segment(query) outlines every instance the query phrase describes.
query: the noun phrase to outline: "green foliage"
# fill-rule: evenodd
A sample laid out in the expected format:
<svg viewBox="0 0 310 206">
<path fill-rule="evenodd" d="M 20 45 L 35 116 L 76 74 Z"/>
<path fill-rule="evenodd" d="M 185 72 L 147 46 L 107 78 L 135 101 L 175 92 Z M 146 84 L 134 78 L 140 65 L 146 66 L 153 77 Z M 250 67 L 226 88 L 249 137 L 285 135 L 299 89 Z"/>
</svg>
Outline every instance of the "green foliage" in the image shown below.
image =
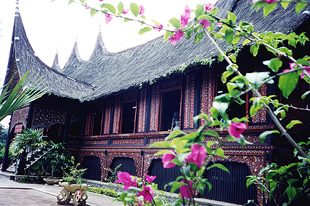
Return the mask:
<svg viewBox="0 0 310 206">
<path fill-rule="evenodd" d="M 46 145 L 47 145 L 47 141 L 43 140 L 47 137 L 45 136 L 43 136 L 43 130 L 41 129 L 30 129 L 30 128 L 23 130 L 23 134 L 18 134 L 13 140 L 11 144 L 9 149 L 11 153 L 14 157 L 16 157 L 23 153 L 27 148 L 31 148 L 33 150 L 37 150 L 35 149 L 41 148 Z"/>
<path fill-rule="evenodd" d="M 169 23 L 177 29 L 179 29 L 181 27 L 181 23 L 179 19 L 175 18 L 171 18 L 169 21 Z"/>
<path fill-rule="evenodd" d="M 117 181 L 117 173 L 121 172 L 119 171 L 119 167 L 120 168 L 122 164 L 119 164 L 119 165 L 114 168 L 116 169 L 111 170 L 113 169 L 103 167 L 103 169 L 109 172 L 110 172 L 110 174 L 108 178 L 105 178 L 106 183 L 107 182 L 111 182 L 111 183 L 115 182 L 116 179 Z"/>
<path fill-rule="evenodd" d="M 5 147 L 6 143 L 1 143 L 0 141 L 0 163 L 2 163 L 4 156 L 5 151 Z"/>
<path fill-rule="evenodd" d="M 90 192 L 97 193 L 97 194 L 101 194 L 112 197 L 117 198 L 118 196 L 118 192 L 115 191 L 110 189 L 97 187 L 88 187 L 86 190 Z"/>
<path fill-rule="evenodd" d="M 139 33 L 140 35 L 150 31 L 153 30 L 149 27 L 142 27 L 144 28 L 140 29 Z"/>
<path fill-rule="evenodd" d="M 130 10 L 134 15 L 135 16 L 137 17 L 139 13 L 140 10 L 137 4 L 133 3 L 131 3 L 130 6 Z"/>
<path fill-rule="evenodd" d="M 69 168 L 69 172 L 68 174 L 65 170 L 64 172 L 63 181 L 68 182 L 70 184 L 78 184 L 80 185 L 86 182 L 86 180 L 82 178 L 82 177 L 87 169 L 88 168 L 78 168 L 80 167 L 80 163 L 74 164 L 75 161 L 73 156 L 72 155 L 71 161 L 73 165 Z"/>
<path fill-rule="evenodd" d="M 295 88 L 297 84 L 299 79 L 299 75 L 298 74 L 294 72 L 289 72 L 291 73 L 287 73 L 280 76 L 278 86 L 281 91 L 283 96 L 286 98 L 292 93 Z"/>
<path fill-rule="evenodd" d="M 4 119 L 7 115 L 9 115 L 15 110 L 23 106 L 28 104 L 33 101 L 43 96 L 46 93 L 42 90 L 44 89 L 44 85 L 42 86 L 38 86 L 37 82 L 32 85 L 29 86 L 28 83 L 30 77 L 29 74 L 29 70 L 19 81 L 16 85 L 12 91 L 9 91 L 9 87 L 12 82 L 12 80 L 6 85 L 4 87 L 2 92 L 0 96 L 0 121 Z M 27 84 L 28 88 L 26 89 Z"/>
</svg>

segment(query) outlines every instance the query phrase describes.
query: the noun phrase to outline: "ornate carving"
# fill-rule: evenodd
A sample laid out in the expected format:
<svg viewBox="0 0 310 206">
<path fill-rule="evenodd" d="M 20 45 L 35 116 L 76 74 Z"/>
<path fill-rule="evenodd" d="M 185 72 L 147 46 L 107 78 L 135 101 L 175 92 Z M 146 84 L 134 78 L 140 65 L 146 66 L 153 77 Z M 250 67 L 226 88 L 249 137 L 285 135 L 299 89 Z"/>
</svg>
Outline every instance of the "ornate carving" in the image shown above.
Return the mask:
<svg viewBox="0 0 310 206">
<path fill-rule="evenodd" d="M 183 125 L 184 123 L 184 128 L 193 128 L 194 126 L 193 118 L 194 116 L 194 106 L 195 82 L 195 74 L 191 74 L 193 75 L 187 75 L 186 78 L 185 96 L 184 109 L 184 120 Z"/>
<path fill-rule="evenodd" d="M 29 110 L 29 106 L 26 107 L 22 108 L 14 111 L 11 118 L 11 126 L 10 130 L 18 123 L 22 123 L 25 129 L 27 125 L 27 119 Z"/>
<path fill-rule="evenodd" d="M 32 128 L 42 127 L 47 128 L 54 124 L 61 124 L 65 125 L 66 118 L 67 112 L 62 111 L 58 111 L 50 109 L 35 107 L 34 110 L 33 115 Z"/>
</svg>

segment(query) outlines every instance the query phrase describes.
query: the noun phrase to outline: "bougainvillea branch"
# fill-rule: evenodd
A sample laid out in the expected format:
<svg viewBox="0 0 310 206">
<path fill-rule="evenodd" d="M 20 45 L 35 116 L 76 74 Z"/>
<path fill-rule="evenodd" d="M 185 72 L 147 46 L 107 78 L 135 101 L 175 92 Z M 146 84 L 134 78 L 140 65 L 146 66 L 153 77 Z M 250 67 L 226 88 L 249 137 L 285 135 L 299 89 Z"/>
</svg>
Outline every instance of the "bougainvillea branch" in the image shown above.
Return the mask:
<svg viewBox="0 0 310 206">
<path fill-rule="evenodd" d="M 306 154 L 299 146 L 294 140 L 287 132 L 274 114 L 270 107 L 263 102 L 264 103 L 262 103 L 268 113 L 282 134 L 282 135 L 286 137 L 286 138 L 295 149 L 296 147 L 296 149 L 302 157 L 307 158 L 307 156 Z M 218 45 L 208 33 L 204 28 L 204 32 L 205 34 L 210 40 L 215 47 L 221 54 L 230 66 L 234 65 L 230 59 L 224 53 Z M 239 71 L 239 70 L 234 67 L 231 67 L 233 72 L 234 72 L 239 76 L 243 76 Z M 252 90 L 255 95 L 261 98 L 262 98 L 262 95 L 259 93 L 257 89 L 253 88 Z M 250 83 L 247 87 L 251 87 Z"/>
</svg>

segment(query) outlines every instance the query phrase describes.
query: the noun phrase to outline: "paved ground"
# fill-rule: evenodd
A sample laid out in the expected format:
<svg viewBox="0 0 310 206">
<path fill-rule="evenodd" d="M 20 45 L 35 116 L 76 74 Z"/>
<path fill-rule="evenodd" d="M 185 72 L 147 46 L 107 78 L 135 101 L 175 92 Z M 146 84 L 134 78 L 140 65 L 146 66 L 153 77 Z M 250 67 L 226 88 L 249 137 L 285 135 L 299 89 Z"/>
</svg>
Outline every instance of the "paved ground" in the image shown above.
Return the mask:
<svg viewBox="0 0 310 206">
<path fill-rule="evenodd" d="M 10 178 L 5 176 L 0 175 L 0 206 L 54 206 L 58 205 L 56 197 L 62 188 L 62 187 L 58 186 L 54 186 L 34 184 L 18 183 L 8 179 Z M 113 198 L 106 196 L 88 192 L 88 196 L 87 205 L 90 206 L 123 206 L 122 202 L 112 202 Z M 67 205 L 73 205 L 72 202 Z"/>
</svg>

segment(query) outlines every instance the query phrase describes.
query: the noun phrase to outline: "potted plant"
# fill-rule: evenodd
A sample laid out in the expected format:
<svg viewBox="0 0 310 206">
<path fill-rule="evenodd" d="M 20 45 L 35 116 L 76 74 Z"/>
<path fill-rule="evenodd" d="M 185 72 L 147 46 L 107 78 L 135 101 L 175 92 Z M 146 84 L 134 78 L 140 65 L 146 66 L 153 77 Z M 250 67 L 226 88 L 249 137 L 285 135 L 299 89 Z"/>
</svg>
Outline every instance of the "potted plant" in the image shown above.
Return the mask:
<svg viewBox="0 0 310 206">
<path fill-rule="evenodd" d="M 65 170 L 64 173 L 63 182 L 59 182 L 60 186 L 64 187 L 57 196 L 57 203 L 60 204 L 68 204 L 70 201 L 70 199 L 73 199 L 73 202 L 74 206 L 81 205 L 85 205 L 87 198 L 88 198 L 86 188 L 90 186 L 86 184 L 86 180 L 82 178 L 84 172 L 88 169 L 84 169 L 80 168 L 79 170 L 80 163 L 77 164 L 72 166 L 71 166 L 68 173 Z M 74 157 L 72 157 L 72 161 L 74 162 Z"/>
<path fill-rule="evenodd" d="M 63 181 L 60 177 L 64 176 L 63 175 L 63 169 L 61 168 L 67 168 L 71 165 L 75 163 L 73 162 L 72 164 L 71 157 L 71 153 L 64 147 L 62 143 L 55 143 L 51 141 L 50 140 L 48 147 L 48 151 L 46 155 L 42 159 L 44 163 L 49 162 L 49 167 L 48 165 L 47 171 L 50 172 L 51 177 L 44 178 L 43 180 L 49 184 L 57 184 L 62 181 Z"/>
</svg>

